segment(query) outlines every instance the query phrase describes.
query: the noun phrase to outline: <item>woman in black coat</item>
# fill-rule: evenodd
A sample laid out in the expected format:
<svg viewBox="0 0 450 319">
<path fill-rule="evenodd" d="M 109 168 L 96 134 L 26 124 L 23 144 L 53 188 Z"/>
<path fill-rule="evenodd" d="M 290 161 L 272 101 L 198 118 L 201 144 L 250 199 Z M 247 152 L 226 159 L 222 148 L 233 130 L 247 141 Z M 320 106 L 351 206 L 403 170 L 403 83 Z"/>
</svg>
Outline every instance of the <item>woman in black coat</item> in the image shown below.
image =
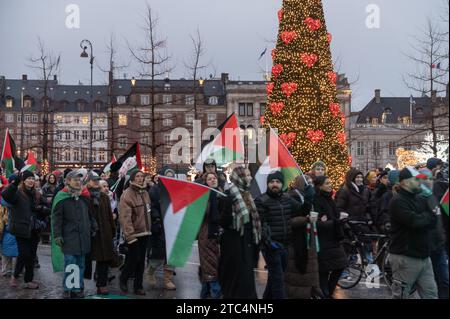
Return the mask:
<svg viewBox="0 0 450 319">
<path fill-rule="evenodd" d="M 338 281 L 343 271 L 347 265 L 347 259 L 343 248 L 340 243 L 344 236 L 342 228 L 339 219 L 339 214 L 332 196 L 332 186 L 328 177 L 324 176 L 319 176 L 314 182 L 316 192 L 313 203 L 315 212 L 319 212 L 317 224 L 317 228 L 320 248 L 318 256 L 319 264 L 319 269 L 320 285 L 325 298 L 331 298 L 336 287 Z"/>
</svg>

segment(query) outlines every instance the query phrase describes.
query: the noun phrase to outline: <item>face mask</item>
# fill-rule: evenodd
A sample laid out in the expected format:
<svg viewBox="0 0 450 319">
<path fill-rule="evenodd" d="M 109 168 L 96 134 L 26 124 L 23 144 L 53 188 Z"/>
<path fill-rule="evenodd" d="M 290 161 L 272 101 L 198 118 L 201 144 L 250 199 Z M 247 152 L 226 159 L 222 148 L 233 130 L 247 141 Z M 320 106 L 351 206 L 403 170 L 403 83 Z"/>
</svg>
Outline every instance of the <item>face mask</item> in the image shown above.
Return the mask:
<svg viewBox="0 0 450 319">
<path fill-rule="evenodd" d="M 432 195 L 432 190 L 427 186 L 423 184 L 421 184 L 420 191 L 420 192 L 423 196 L 428 197 Z"/>
</svg>

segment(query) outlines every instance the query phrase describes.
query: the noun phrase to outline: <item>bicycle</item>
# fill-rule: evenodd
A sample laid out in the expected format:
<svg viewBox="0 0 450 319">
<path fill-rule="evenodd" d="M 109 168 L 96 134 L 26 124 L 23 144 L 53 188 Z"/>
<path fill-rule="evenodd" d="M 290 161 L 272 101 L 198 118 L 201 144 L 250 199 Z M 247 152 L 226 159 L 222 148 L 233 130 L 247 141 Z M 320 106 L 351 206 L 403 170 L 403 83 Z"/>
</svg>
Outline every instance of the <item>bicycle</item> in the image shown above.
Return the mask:
<svg viewBox="0 0 450 319">
<path fill-rule="evenodd" d="M 355 226 L 365 226 L 370 225 L 365 221 L 343 220 L 344 226 L 347 225 L 348 237 L 341 243 L 347 256 L 348 264 L 343 273 L 345 276 L 338 281 L 338 286 L 343 289 L 350 289 L 354 287 L 360 282 L 362 278 L 372 277 L 371 282 L 373 282 L 377 271 L 376 267 L 371 267 L 371 272 L 367 272 L 369 263 L 364 252 L 365 242 L 372 241 L 376 241 L 378 246 L 376 255 L 373 260 L 373 264 L 377 265 L 379 272 L 380 270 L 379 276 L 384 278 L 384 280 L 390 289 L 392 285 L 392 272 L 390 268 L 388 257 L 388 250 L 390 242 L 390 238 L 386 235 L 380 234 L 370 234 L 364 233 Z"/>
</svg>

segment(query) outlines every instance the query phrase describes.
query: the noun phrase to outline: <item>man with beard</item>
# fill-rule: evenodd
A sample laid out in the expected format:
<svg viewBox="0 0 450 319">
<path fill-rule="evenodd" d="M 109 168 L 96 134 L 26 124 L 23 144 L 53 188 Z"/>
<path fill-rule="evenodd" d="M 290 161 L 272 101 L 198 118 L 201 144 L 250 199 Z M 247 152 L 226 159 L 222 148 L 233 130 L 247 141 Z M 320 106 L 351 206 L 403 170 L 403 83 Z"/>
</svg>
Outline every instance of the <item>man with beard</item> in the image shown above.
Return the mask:
<svg viewBox="0 0 450 319">
<path fill-rule="evenodd" d="M 268 279 L 266 288 L 263 297 L 265 299 L 285 299 L 286 297 L 284 274 L 287 267 L 288 255 L 288 246 L 290 242 L 291 231 L 290 222 L 294 215 L 300 214 L 301 205 L 283 191 L 284 176 L 280 171 L 276 171 L 268 175 L 267 182 L 267 191 L 255 200 L 255 204 L 262 221 L 262 252 L 268 268 Z"/>
<path fill-rule="evenodd" d="M 432 230 L 435 226 L 437 219 L 436 213 L 425 202 L 417 197 L 422 191 L 420 180 L 427 177 L 411 167 L 406 167 L 399 173 L 400 188 L 398 192 L 393 198 L 390 205 L 391 217 L 391 240 L 389 260 L 392 269 L 393 277 L 393 297 L 397 299 L 407 298 L 410 294 L 412 288 L 415 284 L 422 299 L 437 299 L 438 295 L 437 286 L 434 277 L 431 259 L 432 237 Z"/>
</svg>

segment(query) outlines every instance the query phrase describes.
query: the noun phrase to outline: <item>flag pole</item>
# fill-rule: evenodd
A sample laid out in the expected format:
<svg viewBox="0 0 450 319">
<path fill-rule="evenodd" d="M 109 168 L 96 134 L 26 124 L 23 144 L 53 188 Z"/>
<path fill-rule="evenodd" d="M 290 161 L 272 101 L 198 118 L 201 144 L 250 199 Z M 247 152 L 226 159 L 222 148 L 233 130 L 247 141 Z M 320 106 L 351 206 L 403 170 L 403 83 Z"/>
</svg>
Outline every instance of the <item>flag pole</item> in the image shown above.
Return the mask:
<svg viewBox="0 0 450 319">
<path fill-rule="evenodd" d="M 0 162 L 4 161 L 3 160 L 4 153 L 6 144 L 6 140 L 9 134 L 9 130 L 10 129 L 6 128 L 5 136 L 3 145 L 2 150 L 2 152 Z"/>
</svg>

